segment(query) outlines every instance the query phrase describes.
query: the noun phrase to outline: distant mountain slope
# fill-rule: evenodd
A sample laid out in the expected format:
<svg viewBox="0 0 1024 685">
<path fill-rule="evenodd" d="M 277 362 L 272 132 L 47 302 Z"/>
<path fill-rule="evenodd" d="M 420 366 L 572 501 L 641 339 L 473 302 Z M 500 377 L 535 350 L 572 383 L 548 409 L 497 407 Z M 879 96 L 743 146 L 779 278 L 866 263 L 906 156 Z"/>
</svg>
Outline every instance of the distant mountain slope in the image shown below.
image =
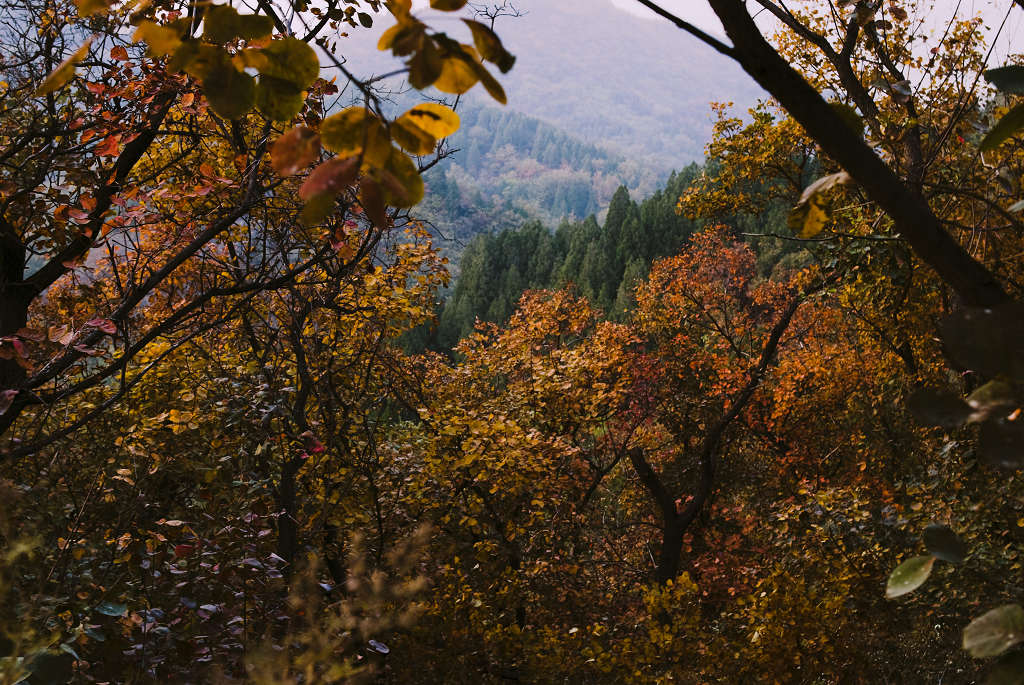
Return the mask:
<svg viewBox="0 0 1024 685">
<path fill-rule="evenodd" d="M 500 77 L 508 92 L 510 109 L 541 119 L 586 142 L 603 146 L 664 180 L 672 170 L 703 158 L 703 148 L 711 133 L 710 101 L 731 101 L 746 107 L 762 95 L 750 79 L 728 60 L 664 22 L 640 18 L 616 8 L 609 0 L 514 0 L 525 16 L 499 19 L 496 30 L 518 59 L 511 73 Z M 361 76 L 395 69 L 397 62 L 375 50 L 376 38 L 391 19 L 381 14 L 373 31 L 354 31 L 338 47 Z M 435 27 L 461 36 L 465 29 L 450 17 L 433 13 Z M 469 102 L 487 102 L 486 96 L 473 91 Z"/>
<path fill-rule="evenodd" d="M 555 226 L 564 218 L 580 220 L 605 209 L 617 187 L 624 185 L 635 195 L 646 196 L 663 183 L 663 179 L 647 166 L 621 157 L 601 147 L 586 143 L 549 124 L 506 108 L 486 107 L 470 104 L 460 108 L 462 127 L 448 140 L 453 156 L 426 174 L 428 193 L 414 214 L 436 226 L 439 236 L 450 239 L 440 241 L 456 272 L 462 247 L 477 235 L 494 233 L 517 227 L 532 218 Z"/>
<path fill-rule="evenodd" d="M 492 199 L 553 223 L 564 217 L 584 218 L 605 208 L 616 188 L 621 184 L 642 195 L 648 194 L 664 181 L 661 175 L 647 167 L 613 153 L 602 147 L 586 143 L 554 126 L 508 109 L 471 105 L 462 109 L 462 127 L 450 140 L 451 146 L 457 150 L 447 172 L 466 190 L 477 191 Z"/>
</svg>

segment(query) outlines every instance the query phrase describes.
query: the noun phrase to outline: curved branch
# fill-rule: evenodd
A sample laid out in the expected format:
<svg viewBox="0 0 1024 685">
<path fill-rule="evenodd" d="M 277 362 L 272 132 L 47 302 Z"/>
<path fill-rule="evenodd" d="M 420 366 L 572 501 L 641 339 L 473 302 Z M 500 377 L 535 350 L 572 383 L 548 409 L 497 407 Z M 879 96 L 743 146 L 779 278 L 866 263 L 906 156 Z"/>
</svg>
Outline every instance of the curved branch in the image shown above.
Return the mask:
<svg viewBox="0 0 1024 685">
<path fill-rule="evenodd" d="M 994 274 L 972 256 L 944 228 L 924 199 L 915 193 L 867 144 L 824 99 L 765 39 L 749 14 L 742 0 L 708 0 L 735 46 L 737 61 L 760 85 L 771 93 L 828 155 L 842 166 L 892 219 L 896 228 L 907 241 L 918 257 L 932 268 L 956 293 L 968 306 L 989 307 L 1012 300 Z"/>
</svg>

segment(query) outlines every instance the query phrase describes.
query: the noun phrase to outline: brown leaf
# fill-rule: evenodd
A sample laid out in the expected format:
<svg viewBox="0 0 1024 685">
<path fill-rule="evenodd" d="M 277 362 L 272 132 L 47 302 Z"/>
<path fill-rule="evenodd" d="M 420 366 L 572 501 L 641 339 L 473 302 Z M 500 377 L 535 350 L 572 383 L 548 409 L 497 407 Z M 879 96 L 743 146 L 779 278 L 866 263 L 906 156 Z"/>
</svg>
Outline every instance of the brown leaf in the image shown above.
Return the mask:
<svg viewBox="0 0 1024 685">
<path fill-rule="evenodd" d="M 350 186 L 354 183 L 358 170 L 358 157 L 334 158 L 323 163 L 316 167 L 300 188 L 299 195 L 303 201 L 307 201 L 316 196 L 327 194 L 333 195 Z"/>
<path fill-rule="evenodd" d="M 361 203 L 367 216 L 375 226 L 381 229 L 385 229 L 388 221 L 386 207 L 381 189 L 377 182 L 367 178 L 362 181 L 359 197 Z"/>
<path fill-rule="evenodd" d="M 321 146 L 319 134 L 305 126 L 299 125 L 289 130 L 276 141 L 271 150 L 271 162 L 275 171 L 282 176 L 289 176 L 294 175 L 313 162 L 320 153 Z"/>
</svg>

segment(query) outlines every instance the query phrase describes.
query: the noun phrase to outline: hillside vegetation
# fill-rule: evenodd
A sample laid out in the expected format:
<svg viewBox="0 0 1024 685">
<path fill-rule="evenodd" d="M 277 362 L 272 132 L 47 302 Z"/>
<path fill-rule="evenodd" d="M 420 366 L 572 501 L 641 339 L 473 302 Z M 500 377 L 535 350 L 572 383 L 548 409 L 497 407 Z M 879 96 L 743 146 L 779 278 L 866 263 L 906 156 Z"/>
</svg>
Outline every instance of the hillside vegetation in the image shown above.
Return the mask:
<svg viewBox="0 0 1024 685">
<path fill-rule="evenodd" d="M 979 20 L 946 15 L 941 37 L 919 35 L 930 2 L 708 0 L 727 37 L 631 18 L 602 0 L 530 1 L 526 18 L 478 22 L 509 4 L 397 0 L 312 0 L 227 4 L 188 0 L 10 0 L 0 4 L 0 683 L 7 685 L 146 683 L 290 685 L 794 683 L 800 685 L 1021 684 L 1024 662 L 1024 55 L 996 66 Z M 752 108 L 703 102 L 731 96 L 741 68 L 772 96 Z M 353 45 L 372 25 L 394 80 L 361 77 L 376 68 Z M 468 241 L 459 272 L 451 263 L 460 240 Z M 764 36 L 765 13 L 782 33 Z"/>
</svg>

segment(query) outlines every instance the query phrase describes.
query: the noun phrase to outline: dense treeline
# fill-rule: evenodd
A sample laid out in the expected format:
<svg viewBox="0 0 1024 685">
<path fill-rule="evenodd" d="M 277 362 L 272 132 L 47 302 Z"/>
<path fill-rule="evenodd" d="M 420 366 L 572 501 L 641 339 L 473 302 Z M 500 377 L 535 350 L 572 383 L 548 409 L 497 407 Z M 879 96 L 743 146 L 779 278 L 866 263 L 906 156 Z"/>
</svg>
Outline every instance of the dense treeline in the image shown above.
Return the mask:
<svg viewBox="0 0 1024 685">
<path fill-rule="evenodd" d="M 450 350 L 456 342 L 471 333 L 477 320 L 502 323 L 509 319 L 524 291 L 572 286 L 593 305 L 612 319 L 620 319 L 634 305 L 634 289 L 645 278 L 654 259 L 677 253 L 707 220 L 688 216 L 679 209 L 679 199 L 720 164 L 713 159 L 706 168 L 693 164 L 671 175 L 664 187 L 640 202 L 633 201 L 626 186 L 619 186 L 612 197 L 602 224 L 593 214 L 581 221 L 563 220 L 553 232 L 536 219 L 517 228 L 476 236 L 461 254 L 459 275 L 449 297 L 440 305 L 437 328 L 416 331 L 408 337 L 412 350 L 427 346 L 440 351 Z M 758 255 L 758 271 L 766 277 L 784 256 L 799 253 L 799 245 L 773 237 L 785 233 L 787 204 L 773 199 L 752 212 L 743 210 L 715 216 L 715 222 L 730 226 L 735 237 L 751 243 Z M 757 179 L 749 185 L 759 189 L 766 183 Z"/>
</svg>

